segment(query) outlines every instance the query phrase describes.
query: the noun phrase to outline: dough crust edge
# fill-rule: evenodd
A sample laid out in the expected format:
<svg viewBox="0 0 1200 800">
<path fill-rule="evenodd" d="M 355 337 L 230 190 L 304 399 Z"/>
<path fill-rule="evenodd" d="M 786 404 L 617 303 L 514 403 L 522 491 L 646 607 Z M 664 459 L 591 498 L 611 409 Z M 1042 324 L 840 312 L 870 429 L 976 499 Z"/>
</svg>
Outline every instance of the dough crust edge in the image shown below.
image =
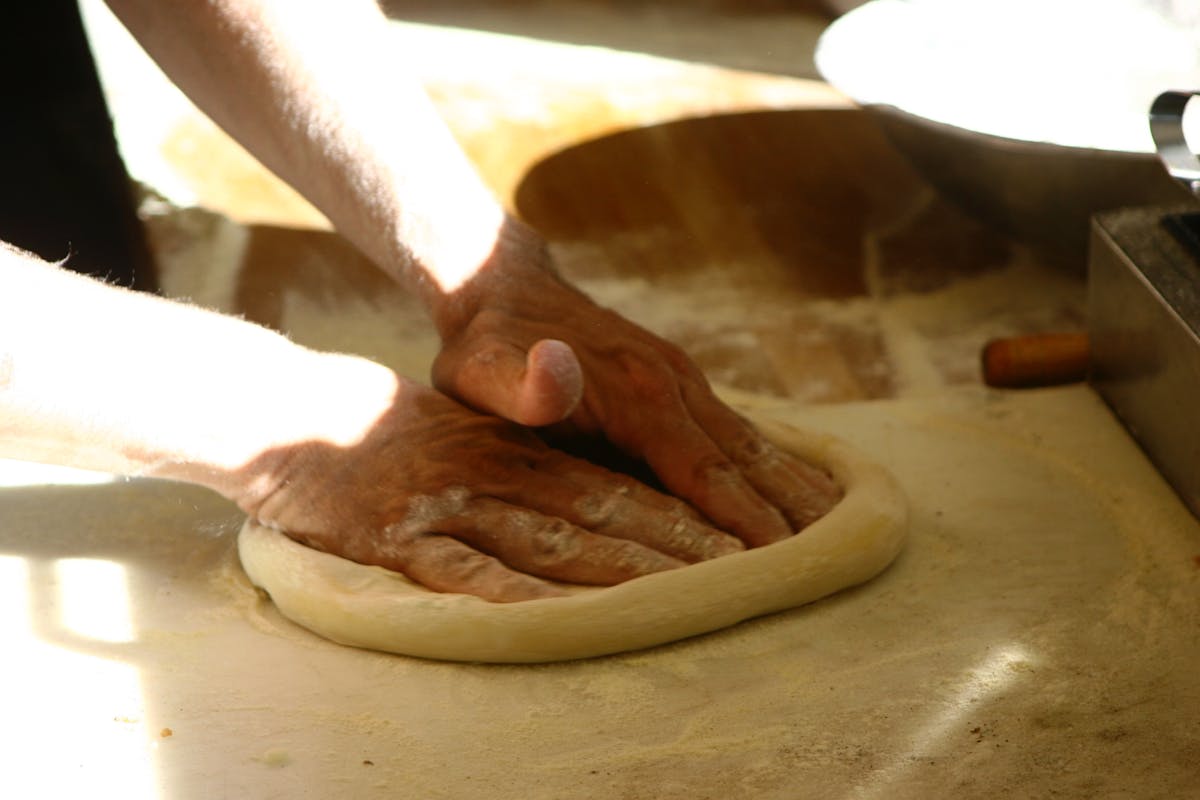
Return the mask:
<svg viewBox="0 0 1200 800">
<path fill-rule="evenodd" d="M 827 515 L 792 538 L 771 545 L 565 597 L 501 604 L 466 595 L 431 592 L 390 570 L 363 565 L 303 546 L 282 533 L 247 520 L 238 536 L 239 558 L 252 583 L 265 590 L 284 617 L 326 638 L 345 645 L 440 660 L 506 663 L 532 663 L 585 658 L 645 648 L 721 629 L 750 618 L 800 606 L 875 577 L 900 553 L 907 531 L 907 500 L 891 473 L 832 435 L 804 431 L 773 420 L 755 419 L 755 424 L 778 446 L 829 470 L 846 491 L 842 499 Z"/>
</svg>

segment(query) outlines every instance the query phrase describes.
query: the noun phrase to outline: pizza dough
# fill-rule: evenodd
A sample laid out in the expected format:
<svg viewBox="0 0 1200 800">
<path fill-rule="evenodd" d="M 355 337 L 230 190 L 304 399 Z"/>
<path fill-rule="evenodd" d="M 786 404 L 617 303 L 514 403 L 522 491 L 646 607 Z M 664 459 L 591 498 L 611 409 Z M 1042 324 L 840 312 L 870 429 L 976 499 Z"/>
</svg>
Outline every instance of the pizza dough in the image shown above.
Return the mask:
<svg viewBox="0 0 1200 800">
<path fill-rule="evenodd" d="M 343 644 L 434 659 L 495 662 L 540 662 L 591 657 L 657 645 L 730 626 L 746 619 L 798 606 L 875 577 L 901 550 L 907 522 L 907 502 L 890 473 L 835 438 L 760 420 L 760 429 L 778 445 L 830 471 L 846 492 L 832 512 L 791 538 L 774 544 L 634 579 L 613 587 L 581 587 L 571 596 L 496 604 L 473 596 L 429 591 L 393 571 L 362 565 L 303 546 L 279 532 L 247 520 L 238 541 L 240 559 L 252 582 L 266 591 L 284 616 L 318 634 Z"/>
</svg>

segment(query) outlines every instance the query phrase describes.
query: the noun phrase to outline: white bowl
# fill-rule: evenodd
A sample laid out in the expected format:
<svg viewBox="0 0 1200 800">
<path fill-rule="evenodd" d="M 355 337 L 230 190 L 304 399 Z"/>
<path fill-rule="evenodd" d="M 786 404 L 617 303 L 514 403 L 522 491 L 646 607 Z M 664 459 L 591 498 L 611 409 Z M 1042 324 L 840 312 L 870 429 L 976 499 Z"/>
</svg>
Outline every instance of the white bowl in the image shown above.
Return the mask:
<svg viewBox="0 0 1200 800">
<path fill-rule="evenodd" d="M 1190 196 L 1170 179 L 1155 156 L 1146 115 L 1153 100 L 1162 90 L 1200 88 L 1200 3 L 1195 0 L 874 0 L 831 23 L 818 44 L 816 64 L 826 80 L 875 114 L 888 135 L 932 183 L 969 210 L 1064 261 L 1083 263 L 1089 217 L 1097 211 L 1124 206 L 1180 202 Z M 1189 141 L 1200 142 L 1200 115 L 1188 113 Z"/>
</svg>

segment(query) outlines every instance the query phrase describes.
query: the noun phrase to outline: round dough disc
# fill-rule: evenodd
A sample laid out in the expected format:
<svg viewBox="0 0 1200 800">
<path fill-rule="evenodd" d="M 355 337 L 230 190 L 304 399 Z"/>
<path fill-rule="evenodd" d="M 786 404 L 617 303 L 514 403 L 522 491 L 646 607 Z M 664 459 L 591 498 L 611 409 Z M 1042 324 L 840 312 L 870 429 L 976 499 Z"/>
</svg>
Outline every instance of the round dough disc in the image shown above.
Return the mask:
<svg viewBox="0 0 1200 800">
<path fill-rule="evenodd" d="M 247 520 L 239 536 L 239 555 L 250 580 L 269 594 L 284 617 L 341 644 L 435 659 L 492 662 L 542 662 L 590 657 L 653 646 L 726 627 L 746 619 L 802 605 L 873 577 L 889 565 L 901 549 L 907 525 L 907 501 L 889 472 L 832 436 L 801 431 L 778 423 L 760 421 L 756 424 L 779 446 L 830 471 L 844 489 L 845 497 L 824 517 L 792 538 L 770 545 L 634 579 L 612 587 L 583 587 L 567 597 L 494 604 L 474 596 L 432 592 L 393 571 L 350 561 L 300 545 L 282 533 Z"/>
</svg>

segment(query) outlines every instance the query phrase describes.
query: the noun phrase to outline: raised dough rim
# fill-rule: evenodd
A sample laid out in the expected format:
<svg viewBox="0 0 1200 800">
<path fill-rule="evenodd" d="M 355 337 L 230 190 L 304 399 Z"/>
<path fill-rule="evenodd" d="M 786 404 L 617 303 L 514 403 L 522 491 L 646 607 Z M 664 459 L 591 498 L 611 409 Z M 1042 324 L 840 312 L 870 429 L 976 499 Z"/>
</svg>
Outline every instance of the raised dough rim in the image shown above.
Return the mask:
<svg viewBox="0 0 1200 800">
<path fill-rule="evenodd" d="M 775 421 L 759 420 L 755 423 L 777 444 L 830 470 L 846 491 L 836 508 L 793 538 L 778 543 L 568 597 L 498 605 L 472 596 L 431 592 L 384 568 L 362 565 L 305 547 L 278 531 L 247 521 L 238 538 L 239 556 L 252 583 L 263 588 L 286 618 L 341 644 L 442 660 L 526 663 L 583 658 L 643 648 L 723 628 L 746 619 L 804 604 L 872 578 L 890 564 L 902 548 L 907 522 L 907 502 L 891 474 L 833 436 L 802 431 Z"/>
</svg>

